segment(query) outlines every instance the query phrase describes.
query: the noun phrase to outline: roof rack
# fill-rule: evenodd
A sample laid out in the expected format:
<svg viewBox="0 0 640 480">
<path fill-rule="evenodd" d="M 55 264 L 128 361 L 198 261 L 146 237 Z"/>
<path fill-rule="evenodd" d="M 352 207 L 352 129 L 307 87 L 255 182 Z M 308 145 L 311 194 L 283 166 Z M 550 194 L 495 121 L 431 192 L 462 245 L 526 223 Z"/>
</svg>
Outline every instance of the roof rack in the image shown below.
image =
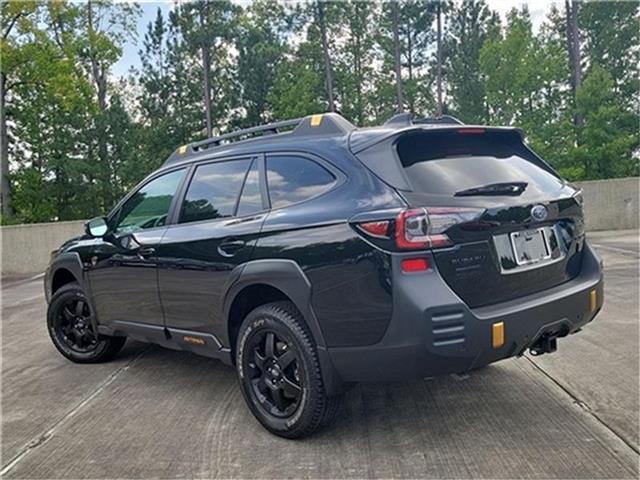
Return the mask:
<svg viewBox="0 0 640 480">
<path fill-rule="evenodd" d="M 234 140 L 239 141 L 271 135 L 286 134 L 298 137 L 305 136 L 344 135 L 355 129 L 354 125 L 337 113 L 327 113 L 323 114 L 316 114 L 290 120 L 282 121 L 240 130 L 206 139 L 179 147 L 163 165 L 166 166 L 183 159 L 190 155 L 209 149 Z"/>
<path fill-rule="evenodd" d="M 463 122 L 453 116 L 445 115 L 434 117 L 429 117 L 412 119 L 411 114 L 407 112 L 403 112 L 395 115 L 385 122 L 383 126 L 396 127 L 409 126 L 417 124 L 454 124 L 463 125 Z"/>
<path fill-rule="evenodd" d="M 297 127 L 304 119 L 304 117 L 290 120 L 272 123 L 255 127 L 248 128 L 225 134 L 209 138 L 205 140 L 193 143 L 187 146 L 194 152 L 204 150 L 213 146 L 218 146 L 226 140 L 234 139 L 242 137 L 250 137 L 260 133 L 263 135 L 272 135 L 282 133 L 281 130 Z"/>
</svg>

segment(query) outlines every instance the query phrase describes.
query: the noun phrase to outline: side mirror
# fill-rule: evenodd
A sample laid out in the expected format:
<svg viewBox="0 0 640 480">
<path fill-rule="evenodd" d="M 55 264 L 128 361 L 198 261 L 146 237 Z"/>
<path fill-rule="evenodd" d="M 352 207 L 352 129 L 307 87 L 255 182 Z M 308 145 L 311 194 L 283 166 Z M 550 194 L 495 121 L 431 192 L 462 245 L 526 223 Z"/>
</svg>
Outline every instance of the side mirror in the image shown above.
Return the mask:
<svg viewBox="0 0 640 480">
<path fill-rule="evenodd" d="M 85 230 L 88 235 L 95 238 L 99 238 L 104 236 L 108 230 L 108 226 L 105 217 L 97 217 L 85 223 Z"/>
</svg>

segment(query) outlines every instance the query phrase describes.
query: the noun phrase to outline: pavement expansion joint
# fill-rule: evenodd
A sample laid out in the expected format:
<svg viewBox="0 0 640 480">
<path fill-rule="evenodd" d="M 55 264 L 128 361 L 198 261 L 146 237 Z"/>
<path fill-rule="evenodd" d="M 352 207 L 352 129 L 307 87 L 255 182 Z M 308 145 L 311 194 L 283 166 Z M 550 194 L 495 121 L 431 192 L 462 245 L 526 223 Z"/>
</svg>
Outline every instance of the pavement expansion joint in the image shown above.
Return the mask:
<svg viewBox="0 0 640 480">
<path fill-rule="evenodd" d="M 0 470 L 0 478 L 2 478 L 22 460 L 28 455 L 44 444 L 71 418 L 89 404 L 109 386 L 123 374 L 141 358 L 154 347 L 148 346 L 139 352 L 129 361 L 124 365 L 112 373 L 89 394 L 85 397 L 61 418 L 57 421 L 46 431 L 30 441 Z"/>
<path fill-rule="evenodd" d="M 552 376 L 539 365 L 530 358 L 526 356 L 524 356 L 534 367 L 563 391 L 572 399 L 573 403 L 595 420 L 620 441 L 637 454 L 640 454 L 640 449 L 622 435 L 614 428 L 607 423 L 598 415 L 594 411 L 587 403 L 580 399 L 568 388 Z"/>
</svg>

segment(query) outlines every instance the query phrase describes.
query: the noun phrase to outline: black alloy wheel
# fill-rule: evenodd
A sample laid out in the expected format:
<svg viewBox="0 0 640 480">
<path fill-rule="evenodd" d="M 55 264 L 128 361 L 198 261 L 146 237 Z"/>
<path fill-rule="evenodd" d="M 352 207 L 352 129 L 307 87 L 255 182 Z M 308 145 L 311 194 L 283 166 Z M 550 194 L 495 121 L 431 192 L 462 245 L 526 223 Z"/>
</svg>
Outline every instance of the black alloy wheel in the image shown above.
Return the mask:
<svg viewBox="0 0 640 480">
<path fill-rule="evenodd" d="M 97 348 L 98 344 L 98 336 L 93 327 L 91 315 L 88 303 L 82 298 L 73 297 L 65 299 L 58 309 L 55 320 L 55 331 L 59 336 L 61 341 L 65 343 L 72 350 L 82 353 L 87 353 Z"/>
<path fill-rule="evenodd" d="M 82 289 L 77 283 L 68 283 L 55 292 L 48 305 L 47 318 L 48 330 L 54 345 L 63 356 L 76 363 L 95 363 L 109 360 L 122 348 L 126 341 L 126 337 L 111 337 L 101 335 L 97 332 L 91 306 Z"/>
<path fill-rule="evenodd" d="M 295 349 L 291 348 L 286 341 L 278 336 L 277 332 L 266 329 L 253 336 L 249 347 L 251 352 L 247 365 L 250 371 L 250 376 L 251 387 L 262 408 L 267 412 L 277 417 L 289 417 L 298 407 L 302 394 L 302 386 Z"/>
</svg>

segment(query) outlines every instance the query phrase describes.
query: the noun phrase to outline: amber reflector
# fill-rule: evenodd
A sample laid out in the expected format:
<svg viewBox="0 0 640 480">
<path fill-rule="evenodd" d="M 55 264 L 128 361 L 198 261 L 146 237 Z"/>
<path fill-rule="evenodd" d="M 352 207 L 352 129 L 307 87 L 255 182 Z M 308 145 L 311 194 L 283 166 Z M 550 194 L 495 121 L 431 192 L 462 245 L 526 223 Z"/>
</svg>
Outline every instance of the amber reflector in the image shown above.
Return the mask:
<svg viewBox="0 0 640 480">
<path fill-rule="evenodd" d="M 499 348 L 503 346 L 505 341 L 504 334 L 504 322 L 497 322 L 492 325 L 492 344 L 493 348 Z"/>
</svg>

